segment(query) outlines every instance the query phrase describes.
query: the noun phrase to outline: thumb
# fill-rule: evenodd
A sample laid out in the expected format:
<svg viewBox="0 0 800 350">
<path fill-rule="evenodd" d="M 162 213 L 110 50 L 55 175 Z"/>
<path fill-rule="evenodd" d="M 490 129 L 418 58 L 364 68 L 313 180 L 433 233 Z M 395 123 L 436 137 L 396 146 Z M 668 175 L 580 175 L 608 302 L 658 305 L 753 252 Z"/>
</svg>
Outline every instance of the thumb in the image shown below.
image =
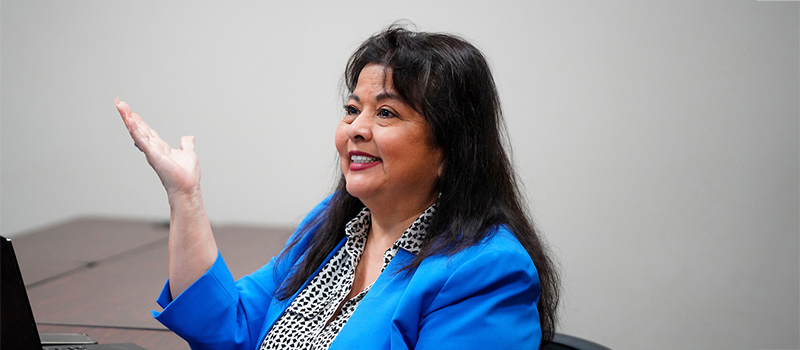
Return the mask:
<svg viewBox="0 0 800 350">
<path fill-rule="evenodd" d="M 195 141 L 195 137 L 193 136 L 183 136 L 180 142 L 180 146 L 181 150 L 192 151 L 194 151 Z"/>
</svg>

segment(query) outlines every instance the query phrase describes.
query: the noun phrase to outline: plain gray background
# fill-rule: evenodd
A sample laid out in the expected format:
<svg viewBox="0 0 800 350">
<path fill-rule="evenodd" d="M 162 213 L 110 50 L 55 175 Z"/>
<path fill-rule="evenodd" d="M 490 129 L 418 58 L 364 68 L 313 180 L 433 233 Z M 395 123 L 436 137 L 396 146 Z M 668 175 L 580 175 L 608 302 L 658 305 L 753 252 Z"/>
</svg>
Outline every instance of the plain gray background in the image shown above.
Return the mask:
<svg viewBox="0 0 800 350">
<path fill-rule="evenodd" d="M 181 135 L 195 134 L 203 171 L 204 194 L 211 221 L 291 227 L 331 189 L 337 167 L 332 135 L 342 114 L 339 84 L 346 58 L 362 40 L 398 19 L 412 20 L 419 29 L 461 34 L 483 50 L 492 63 L 506 116 L 515 161 L 533 216 L 561 263 L 564 280 L 561 331 L 595 340 L 616 349 L 796 349 L 800 347 L 799 136 L 799 2 L 735 1 L 488 1 L 328 2 L 280 1 L 3 1 L 2 8 L 1 233 L 10 236 L 79 216 L 107 216 L 162 220 L 168 217 L 166 198 L 158 181 L 128 137 L 112 102 L 118 95 L 175 146 Z"/>
</svg>

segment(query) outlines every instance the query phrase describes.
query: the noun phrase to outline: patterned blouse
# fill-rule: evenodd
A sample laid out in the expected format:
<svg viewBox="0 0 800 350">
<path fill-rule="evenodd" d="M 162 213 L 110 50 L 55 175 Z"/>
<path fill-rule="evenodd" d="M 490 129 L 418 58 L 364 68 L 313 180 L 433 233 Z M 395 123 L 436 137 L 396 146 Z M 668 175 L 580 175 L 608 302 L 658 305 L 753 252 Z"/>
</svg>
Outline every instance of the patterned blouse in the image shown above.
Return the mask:
<svg viewBox="0 0 800 350">
<path fill-rule="evenodd" d="M 371 222 L 369 209 L 365 208 L 346 225 L 345 232 L 347 238 L 345 243 L 302 291 L 271 328 L 261 345 L 260 350 L 296 349 L 303 350 L 320 350 L 327 349 L 353 313 L 362 299 L 371 288 L 372 284 L 352 298 L 341 304 L 350 292 L 355 275 L 355 271 L 365 246 Z M 430 220 L 436 209 L 436 203 L 423 212 L 384 255 L 383 271 L 399 250 L 404 249 L 414 254 L 418 253 L 426 235 Z M 341 312 L 334 315 L 342 304 Z"/>
</svg>

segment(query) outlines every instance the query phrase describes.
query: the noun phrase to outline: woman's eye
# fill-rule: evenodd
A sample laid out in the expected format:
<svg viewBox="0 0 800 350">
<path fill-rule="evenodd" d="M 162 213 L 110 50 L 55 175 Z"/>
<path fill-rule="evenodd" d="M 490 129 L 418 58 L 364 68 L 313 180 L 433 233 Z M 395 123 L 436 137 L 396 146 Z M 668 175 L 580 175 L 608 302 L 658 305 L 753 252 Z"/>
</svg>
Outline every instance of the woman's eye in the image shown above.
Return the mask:
<svg viewBox="0 0 800 350">
<path fill-rule="evenodd" d="M 390 118 L 394 117 L 394 113 L 388 110 L 388 109 L 383 108 L 378 111 L 378 116 L 382 118 Z"/>
<path fill-rule="evenodd" d="M 344 106 L 344 108 L 347 115 L 355 115 L 359 114 L 359 112 L 357 108 L 351 105 Z"/>
</svg>

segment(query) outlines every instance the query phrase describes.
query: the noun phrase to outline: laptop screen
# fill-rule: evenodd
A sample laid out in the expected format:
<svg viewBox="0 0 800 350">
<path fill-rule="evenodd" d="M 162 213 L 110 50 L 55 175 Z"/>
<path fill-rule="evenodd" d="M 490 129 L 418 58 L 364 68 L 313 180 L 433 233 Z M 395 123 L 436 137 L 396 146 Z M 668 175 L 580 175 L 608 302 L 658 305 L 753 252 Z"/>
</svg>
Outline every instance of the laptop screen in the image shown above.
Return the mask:
<svg viewBox="0 0 800 350">
<path fill-rule="evenodd" d="M 41 345 L 37 327 L 35 323 L 32 311 L 14 251 L 10 239 L 0 236 L 0 349 L 41 349 Z"/>
</svg>

